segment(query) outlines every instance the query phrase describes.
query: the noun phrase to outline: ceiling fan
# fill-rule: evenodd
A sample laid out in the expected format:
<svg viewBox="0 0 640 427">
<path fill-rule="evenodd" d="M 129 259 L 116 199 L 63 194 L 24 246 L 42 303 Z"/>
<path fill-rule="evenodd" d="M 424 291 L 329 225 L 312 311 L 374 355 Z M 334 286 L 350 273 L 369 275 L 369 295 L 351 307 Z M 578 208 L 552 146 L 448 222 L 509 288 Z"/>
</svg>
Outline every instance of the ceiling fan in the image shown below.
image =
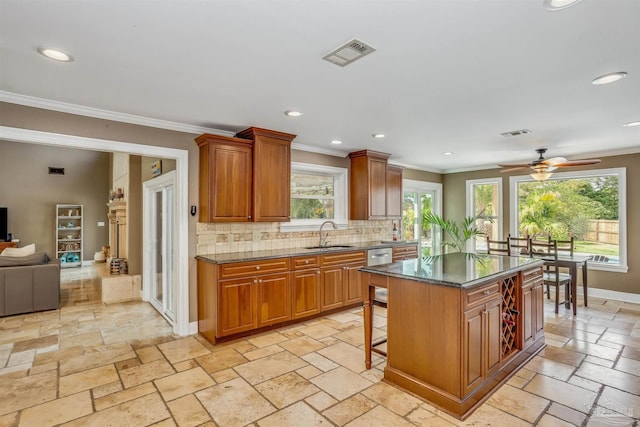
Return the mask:
<svg viewBox="0 0 640 427">
<path fill-rule="evenodd" d="M 552 174 L 551 172 L 561 167 L 572 167 L 598 164 L 602 160 L 598 159 L 567 160 L 565 157 L 556 157 L 545 159 L 542 155 L 548 150 L 545 148 L 540 148 L 535 150 L 539 154 L 539 158 L 529 163 L 521 164 L 498 164 L 504 169 L 500 172 L 508 172 L 521 169 L 530 168 L 536 171 L 530 176 L 539 182 L 550 178 Z"/>
</svg>

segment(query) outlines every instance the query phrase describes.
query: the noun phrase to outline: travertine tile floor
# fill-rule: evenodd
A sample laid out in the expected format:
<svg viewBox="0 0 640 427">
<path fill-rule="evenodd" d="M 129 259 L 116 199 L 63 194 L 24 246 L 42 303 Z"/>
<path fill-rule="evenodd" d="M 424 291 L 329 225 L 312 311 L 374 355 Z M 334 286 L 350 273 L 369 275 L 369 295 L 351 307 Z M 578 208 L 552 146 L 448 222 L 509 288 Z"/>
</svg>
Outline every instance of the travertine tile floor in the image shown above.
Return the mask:
<svg viewBox="0 0 640 427">
<path fill-rule="evenodd" d="M 552 304 L 546 304 L 546 349 L 500 389 L 466 421 L 462 423 L 422 401 L 381 381 L 385 360 L 378 356 L 373 370 L 364 370 L 361 310 L 353 310 L 213 347 L 199 336 L 175 337 L 166 323 L 146 302 L 101 305 L 90 266 L 63 272 L 62 309 L 55 311 L 0 318 L 0 426 L 161 426 L 312 426 L 316 425 L 359 426 L 448 426 L 453 425 L 502 426 L 637 425 L 640 414 L 640 305 L 591 298 L 589 308 L 580 307 L 576 318 L 566 310 L 555 316 Z M 383 310 L 376 308 L 376 332 L 383 335 L 386 323 Z"/>
</svg>

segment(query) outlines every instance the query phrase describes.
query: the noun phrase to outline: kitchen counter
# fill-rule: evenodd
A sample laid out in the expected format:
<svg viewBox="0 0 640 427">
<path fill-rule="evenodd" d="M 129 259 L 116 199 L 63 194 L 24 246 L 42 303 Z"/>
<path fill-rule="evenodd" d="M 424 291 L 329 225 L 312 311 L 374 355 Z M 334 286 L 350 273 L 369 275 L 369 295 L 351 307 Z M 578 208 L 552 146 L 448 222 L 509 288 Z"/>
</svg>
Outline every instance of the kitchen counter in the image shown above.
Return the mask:
<svg viewBox="0 0 640 427">
<path fill-rule="evenodd" d="M 417 245 L 419 241 L 373 241 L 364 243 L 351 245 L 338 248 L 294 248 L 254 251 L 247 251 L 230 253 L 214 254 L 207 254 L 196 256 L 196 259 L 216 264 L 220 264 L 271 259 L 277 258 L 319 254 L 334 253 L 392 247 L 399 246 Z"/>
<path fill-rule="evenodd" d="M 394 277 L 403 278 L 431 284 L 464 288 L 468 288 L 484 283 L 493 276 L 508 274 L 522 270 L 523 268 L 540 266 L 544 263 L 538 259 L 526 257 L 519 257 L 466 253 L 452 253 L 450 254 L 433 256 L 426 258 L 419 258 L 378 266 L 363 267 L 360 271 Z"/>
</svg>

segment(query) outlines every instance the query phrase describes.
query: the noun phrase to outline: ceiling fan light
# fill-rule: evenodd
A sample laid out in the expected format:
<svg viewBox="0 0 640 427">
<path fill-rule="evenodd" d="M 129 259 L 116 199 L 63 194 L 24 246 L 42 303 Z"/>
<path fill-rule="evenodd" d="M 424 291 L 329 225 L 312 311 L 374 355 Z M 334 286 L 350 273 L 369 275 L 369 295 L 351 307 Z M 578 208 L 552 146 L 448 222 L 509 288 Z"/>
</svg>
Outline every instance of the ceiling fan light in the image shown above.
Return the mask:
<svg viewBox="0 0 640 427">
<path fill-rule="evenodd" d="M 546 172 L 536 172 L 529 175 L 535 180 L 538 181 L 543 181 L 549 179 L 552 175 L 552 173 Z"/>
</svg>

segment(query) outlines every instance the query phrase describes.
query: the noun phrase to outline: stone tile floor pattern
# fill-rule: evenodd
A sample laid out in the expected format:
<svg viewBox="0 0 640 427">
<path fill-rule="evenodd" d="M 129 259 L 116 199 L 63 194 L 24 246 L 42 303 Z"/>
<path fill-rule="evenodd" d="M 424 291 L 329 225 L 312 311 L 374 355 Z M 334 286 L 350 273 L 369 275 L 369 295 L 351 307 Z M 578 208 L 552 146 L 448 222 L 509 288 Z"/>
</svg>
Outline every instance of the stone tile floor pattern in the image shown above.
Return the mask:
<svg viewBox="0 0 640 427">
<path fill-rule="evenodd" d="M 62 301 L 60 310 L 0 318 L 0 426 L 246 426 L 449 426 L 453 425 L 494 426 L 637 426 L 640 413 L 640 305 L 592 298 L 588 308 L 580 307 L 576 318 L 563 309 L 555 316 L 552 303 L 545 304 L 545 334 L 547 347 L 462 423 L 420 399 L 382 382 L 385 359 L 374 354 L 374 369 L 364 370 L 361 309 L 351 310 L 213 347 L 200 336 L 175 337 L 164 319 L 147 303 L 135 302 L 101 305 L 92 267 L 63 271 Z M 384 310 L 376 307 L 375 334 L 383 335 L 386 325 Z"/>
</svg>

